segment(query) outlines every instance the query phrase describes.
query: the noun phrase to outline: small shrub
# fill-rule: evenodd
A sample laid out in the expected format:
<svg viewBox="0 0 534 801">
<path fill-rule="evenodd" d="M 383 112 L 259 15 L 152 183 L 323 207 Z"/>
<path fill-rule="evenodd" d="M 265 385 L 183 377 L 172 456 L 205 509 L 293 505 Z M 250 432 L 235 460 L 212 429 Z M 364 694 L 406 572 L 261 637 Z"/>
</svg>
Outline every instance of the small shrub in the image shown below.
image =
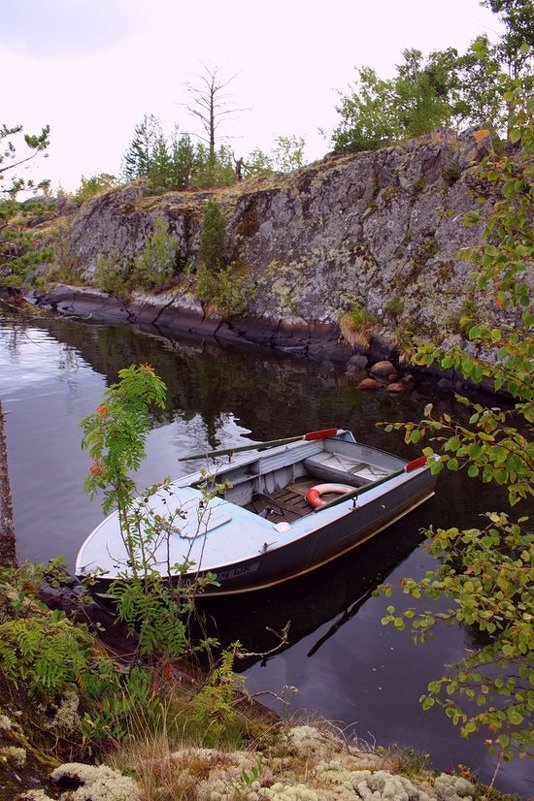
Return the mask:
<svg viewBox="0 0 534 801">
<path fill-rule="evenodd" d="M 64 283 L 72 285 L 78 285 L 83 283 L 78 256 L 70 249 L 68 238 L 68 225 L 62 225 L 57 230 L 54 244 L 55 264 L 50 271 L 49 276 L 50 280 Z"/>
<path fill-rule="evenodd" d="M 54 257 L 54 248 L 52 244 L 43 242 L 39 231 L 32 231 L 19 225 L 20 221 L 12 220 L 10 224 L 1 226 L 3 213 L 7 220 L 14 209 L 8 204 L 0 212 L 0 280 L 3 285 L 22 288 L 42 283 L 44 271 Z M 17 204 L 19 212 L 21 204 Z"/>
<path fill-rule="evenodd" d="M 177 238 L 169 233 L 167 221 L 159 217 L 155 222 L 153 233 L 148 237 L 143 252 L 135 259 L 132 280 L 134 285 L 142 288 L 149 289 L 162 286 L 173 276 L 179 244 Z"/>
<path fill-rule="evenodd" d="M 226 236 L 226 226 L 224 217 L 218 204 L 211 199 L 207 204 L 203 219 L 200 235 L 200 240 L 198 254 L 198 260 L 200 264 L 203 264 L 211 270 L 217 270 L 224 264 L 224 252 Z"/>
<path fill-rule="evenodd" d="M 427 183 L 425 178 L 423 177 L 425 176 L 420 176 L 414 183 L 413 187 L 416 193 L 420 193 L 423 192 L 426 187 Z"/>
<path fill-rule="evenodd" d="M 453 267 L 450 262 L 441 262 L 438 267 L 438 275 L 440 283 L 444 284 L 448 282 L 454 274 Z"/>
<path fill-rule="evenodd" d="M 342 315 L 339 320 L 339 324 L 342 336 L 353 348 L 357 347 L 368 348 L 371 336 L 373 332 L 376 322 L 376 318 L 371 315 L 368 310 L 360 306 L 355 306 L 352 310 Z"/>
<path fill-rule="evenodd" d="M 391 185 L 385 187 L 382 191 L 380 196 L 383 204 L 387 207 L 391 206 L 392 203 L 398 194 L 398 187 Z"/>
<path fill-rule="evenodd" d="M 234 653 L 232 649 L 223 652 L 220 666 L 212 671 L 209 680 L 194 698 L 191 722 L 195 729 L 202 732 L 202 739 L 204 747 L 219 747 L 223 746 L 234 748 L 241 746 L 246 723 L 241 718 L 235 706 L 242 696 L 242 692 L 245 680 L 243 676 L 236 675 L 233 670 Z"/>
<path fill-rule="evenodd" d="M 404 311 L 404 303 L 398 295 L 394 295 L 385 303 L 384 310 L 385 314 L 391 317 L 396 318 L 402 315 Z"/>
<path fill-rule="evenodd" d="M 83 626 L 75 626 L 57 613 L 49 616 L 7 620 L 0 625 L 0 665 L 3 675 L 17 687 L 20 681 L 26 683 L 31 694 L 43 697 L 58 694 L 67 684 L 82 684 L 93 683 L 89 674 L 96 663 L 95 654 L 91 655 L 91 648 L 95 646 L 94 639 Z"/>
<path fill-rule="evenodd" d="M 238 317 L 245 313 L 255 298 L 255 288 L 252 281 L 251 269 L 244 265 L 233 261 L 225 268 L 216 273 L 212 272 L 205 264 L 201 264 L 198 270 L 195 293 L 199 301 L 212 309 L 226 320 Z"/>
<path fill-rule="evenodd" d="M 447 185 L 451 186 L 461 177 L 462 171 L 459 163 L 456 161 L 449 164 L 443 169 L 442 176 L 444 180 Z"/>
<path fill-rule="evenodd" d="M 432 766 L 430 761 L 430 757 L 428 753 L 420 752 L 411 748 L 402 748 L 395 746 L 386 751 L 388 758 L 392 761 L 391 770 L 395 773 L 399 773 L 408 778 L 412 777 L 416 777 L 431 770 Z"/>
<path fill-rule="evenodd" d="M 126 556 L 110 589 L 114 598 L 117 618 L 125 624 L 129 633 L 138 635 L 139 655 L 146 656 L 156 652 L 174 658 L 186 653 L 188 645 L 185 619 L 191 611 L 189 596 L 214 580 L 211 574 L 198 578 L 194 589 L 184 590 L 178 581 L 170 581 L 171 576 L 178 576 L 190 566 L 186 558 L 182 565 L 162 564 L 161 552 L 169 554 L 169 540 L 184 515 L 179 505 L 166 515 L 156 514 L 151 505 L 156 492 L 169 497 L 173 492 L 168 480 L 145 489 L 141 497 L 130 472 L 139 468 L 145 453 L 145 438 L 151 427 L 151 410 L 165 408 L 166 386 L 149 365 L 132 366 L 119 371 L 120 382 L 109 387 L 104 394 L 104 401 L 94 413 L 82 419 L 80 424 L 84 432 L 82 447 L 88 449 L 92 459 L 85 485 L 91 498 L 99 491 L 103 491 L 103 511 L 106 515 L 117 505 L 120 534 Z M 210 494 L 207 490 L 204 496 L 209 501 Z"/>
<path fill-rule="evenodd" d="M 49 729 L 56 729 L 59 736 L 64 736 L 69 726 L 75 726 L 69 734 L 76 741 L 76 729 L 83 738 L 79 745 L 90 751 L 100 742 L 116 735 L 135 705 L 121 703 L 121 694 L 132 683 L 136 691 L 135 701 L 137 706 L 141 696 L 139 675 L 129 677 L 122 667 L 103 651 L 102 645 L 86 626 L 69 621 L 62 612 L 49 610 L 37 597 L 44 579 L 53 587 L 62 569 L 58 561 L 48 567 L 27 565 L 20 568 L 0 569 L 0 677 L 3 681 L 2 687 L 11 685 L 32 698 L 32 708 L 29 713 L 55 710 L 55 716 L 48 724 Z M 84 712 L 81 726 L 78 711 Z M 147 707 L 148 698 L 141 698 Z"/>
<path fill-rule="evenodd" d="M 95 283 L 100 289 L 113 295 L 122 300 L 126 300 L 129 296 L 131 292 L 131 284 L 128 265 L 124 259 L 118 254 L 98 254 L 94 278 Z"/>
<path fill-rule="evenodd" d="M 117 185 L 117 181 L 115 176 L 105 173 L 101 173 L 87 178 L 82 175 L 80 186 L 77 190 L 74 197 L 79 207 L 83 203 L 96 195 L 108 190 Z"/>
<path fill-rule="evenodd" d="M 432 236 L 426 239 L 416 247 L 413 257 L 413 265 L 411 271 L 411 275 L 412 279 L 416 276 L 419 271 L 438 251 L 439 247 L 437 241 Z"/>
</svg>

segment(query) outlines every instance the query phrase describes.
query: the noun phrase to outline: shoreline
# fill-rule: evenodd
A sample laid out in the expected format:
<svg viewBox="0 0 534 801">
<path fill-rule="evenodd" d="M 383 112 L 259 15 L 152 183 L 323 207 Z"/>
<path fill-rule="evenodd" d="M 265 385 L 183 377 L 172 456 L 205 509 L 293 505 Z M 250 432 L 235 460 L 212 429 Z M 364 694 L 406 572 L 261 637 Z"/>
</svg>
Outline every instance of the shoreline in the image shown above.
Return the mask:
<svg viewBox="0 0 534 801">
<path fill-rule="evenodd" d="M 354 364 L 359 372 L 368 372 L 372 366 L 382 361 L 391 361 L 399 372 L 407 371 L 436 379 L 439 389 L 456 391 L 466 389 L 504 399 L 509 396 L 503 391 L 496 392 L 491 383 L 484 378 L 480 384 L 469 382 L 454 369 L 444 369 L 435 364 L 431 366 L 410 365 L 391 341 L 379 335 L 371 336 L 368 348 L 353 347 L 344 340 L 338 323 L 281 319 L 274 320 L 267 317 L 248 316 L 229 321 L 205 314 L 199 304 L 177 292 L 158 295 L 136 295 L 130 300 L 124 301 L 93 287 L 79 287 L 59 284 L 35 296 L 36 306 L 49 308 L 61 316 L 71 315 L 117 325 L 135 325 L 152 328 L 161 336 L 190 338 L 198 342 L 208 338 L 218 345 L 242 348 L 261 347 L 317 363 L 326 362 L 337 367 L 345 366 L 347 375 L 354 374 Z M 374 389 L 362 385 L 361 389 Z"/>
</svg>

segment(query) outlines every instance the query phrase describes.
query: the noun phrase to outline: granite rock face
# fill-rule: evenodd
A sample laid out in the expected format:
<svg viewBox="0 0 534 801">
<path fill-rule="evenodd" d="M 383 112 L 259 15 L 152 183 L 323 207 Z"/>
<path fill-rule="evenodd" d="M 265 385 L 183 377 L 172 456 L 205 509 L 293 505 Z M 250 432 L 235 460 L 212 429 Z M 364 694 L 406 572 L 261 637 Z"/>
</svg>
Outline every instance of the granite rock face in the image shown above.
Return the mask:
<svg viewBox="0 0 534 801">
<path fill-rule="evenodd" d="M 240 337 L 254 328 L 271 331 L 268 337 L 297 338 L 310 344 L 316 338 L 339 338 L 338 319 L 353 308 L 365 308 L 372 319 L 375 341 L 388 343 L 376 356 L 381 359 L 396 345 L 394 333 L 402 324 L 420 332 L 450 332 L 471 300 L 470 265 L 458 257 L 459 251 L 480 241 L 481 226 L 465 227 L 461 218 L 468 209 L 479 208 L 472 190 L 477 179 L 474 168 L 491 149 L 490 135 L 475 131 L 459 136 L 448 130 L 442 130 L 399 146 L 345 156 L 329 156 L 288 176 L 269 176 L 211 192 L 168 193 L 158 197 L 145 197 L 142 185 L 131 185 L 110 191 L 84 204 L 72 221 L 67 244 L 88 279 L 94 274 L 98 253 L 130 258 L 141 252 L 157 218 L 164 218 L 179 243 L 175 274 L 183 276 L 185 266 L 194 262 L 197 253 L 202 216 L 207 199 L 216 198 L 227 221 L 227 258 L 244 262 L 253 272 L 257 295 L 245 321 L 232 321 L 231 326 Z M 167 319 L 191 307 L 191 294 L 185 281 L 171 298 L 161 299 Z M 342 358 L 348 358 L 353 350 L 344 346 Z"/>
</svg>

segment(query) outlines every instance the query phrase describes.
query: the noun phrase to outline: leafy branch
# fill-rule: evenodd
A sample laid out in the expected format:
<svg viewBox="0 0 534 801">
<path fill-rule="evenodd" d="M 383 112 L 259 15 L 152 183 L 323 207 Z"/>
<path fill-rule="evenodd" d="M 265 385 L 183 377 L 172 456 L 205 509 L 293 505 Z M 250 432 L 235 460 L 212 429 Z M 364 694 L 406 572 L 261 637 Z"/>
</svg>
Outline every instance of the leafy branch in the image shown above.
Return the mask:
<svg viewBox="0 0 534 801">
<path fill-rule="evenodd" d="M 431 463 L 432 472 L 465 470 L 467 477 L 507 487 L 510 505 L 519 508 L 534 495 L 534 444 L 531 431 L 534 420 L 534 389 L 532 383 L 534 345 L 529 276 L 534 260 L 534 243 L 531 224 L 534 214 L 534 99 L 529 95 L 527 82 L 509 79 L 504 96 L 510 110 L 510 145 L 506 155 L 486 161 L 481 183 L 493 187 L 493 205 L 479 246 L 461 254 L 475 265 L 477 289 L 494 305 L 493 323 L 469 326 L 470 354 L 459 348 L 446 351 L 430 342 L 417 345 L 413 362 L 422 365 L 437 363 L 444 369 L 454 369 L 475 385 L 488 380 L 492 389 L 506 391 L 510 408 L 490 407 L 456 396 L 469 413 L 467 421 L 453 420 L 449 414 L 435 415 L 432 404 L 426 405 L 423 421 L 387 424 L 386 430 L 404 430 L 405 442 L 416 444 L 426 439 L 425 456 L 439 450 L 439 458 Z M 507 512 L 488 512 L 485 528 L 430 529 L 428 549 L 438 565 L 419 580 L 403 578 L 402 591 L 416 601 L 446 598 L 450 607 L 439 612 L 412 606 L 400 613 L 388 605 L 383 622 L 402 630 L 409 625 L 415 642 L 424 642 L 440 624 L 468 626 L 474 645 L 456 664 L 447 666 L 446 674 L 428 684 L 428 692 L 420 699 L 425 710 L 439 704 L 465 737 L 483 728 L 489 734 L 485 742 L 505 758 L 530 753 L 534 736 L 528 720 L 534 706 L 532 621 L 534 573 L 532 567 L 533 538 L 526 515 L 511 519 Z M 479 212 L 468 212 L 465 221 L 468 225 L 482 221 Z M 381 590 L 389 595 L 392 588 L 386 585 Z"/>
<path fill-rule="evenodd" d="M 17 159 L 16 147 L 12 138 L 23 132 L 23 127 L 18 125 L 11 127 L 3 123 L 0 127 L 0 151 L 0 185 L 3 179 L 3 173 L 16 168 L 34 159 L 49 147 L 50 126 L 45 125 L 39 135 L 23 134 L 24 141 L 30 152 L 25 156 Z M 31 180 L 26 183 L 21 177 L 12 178 L 11 186 L 7 189 L 0 188 L 0 193 L 15 199 L 17 193 L 27 188 L 33 190 L 42 189 L 47 189 L 50 183 L 47 179 L 36 184 Z"/>
</svg>

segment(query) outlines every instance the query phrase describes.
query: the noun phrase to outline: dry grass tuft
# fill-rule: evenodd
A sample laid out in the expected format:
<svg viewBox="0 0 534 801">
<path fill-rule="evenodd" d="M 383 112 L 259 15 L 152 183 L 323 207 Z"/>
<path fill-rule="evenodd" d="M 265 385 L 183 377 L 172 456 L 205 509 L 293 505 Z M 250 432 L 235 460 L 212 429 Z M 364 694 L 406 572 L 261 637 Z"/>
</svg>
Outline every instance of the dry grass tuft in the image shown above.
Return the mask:
<svg viewBox="0 0 534 801">
<path fill-rule="evenodd" d="M 351 347 L 367 350 L 369 346 L 371 338 L 376 327 L 376 319 L 364 308 L 358 307 L 342 315 L 339 320 L 339 325 L 342 337 L 346 340 Z"/>
</svg>

